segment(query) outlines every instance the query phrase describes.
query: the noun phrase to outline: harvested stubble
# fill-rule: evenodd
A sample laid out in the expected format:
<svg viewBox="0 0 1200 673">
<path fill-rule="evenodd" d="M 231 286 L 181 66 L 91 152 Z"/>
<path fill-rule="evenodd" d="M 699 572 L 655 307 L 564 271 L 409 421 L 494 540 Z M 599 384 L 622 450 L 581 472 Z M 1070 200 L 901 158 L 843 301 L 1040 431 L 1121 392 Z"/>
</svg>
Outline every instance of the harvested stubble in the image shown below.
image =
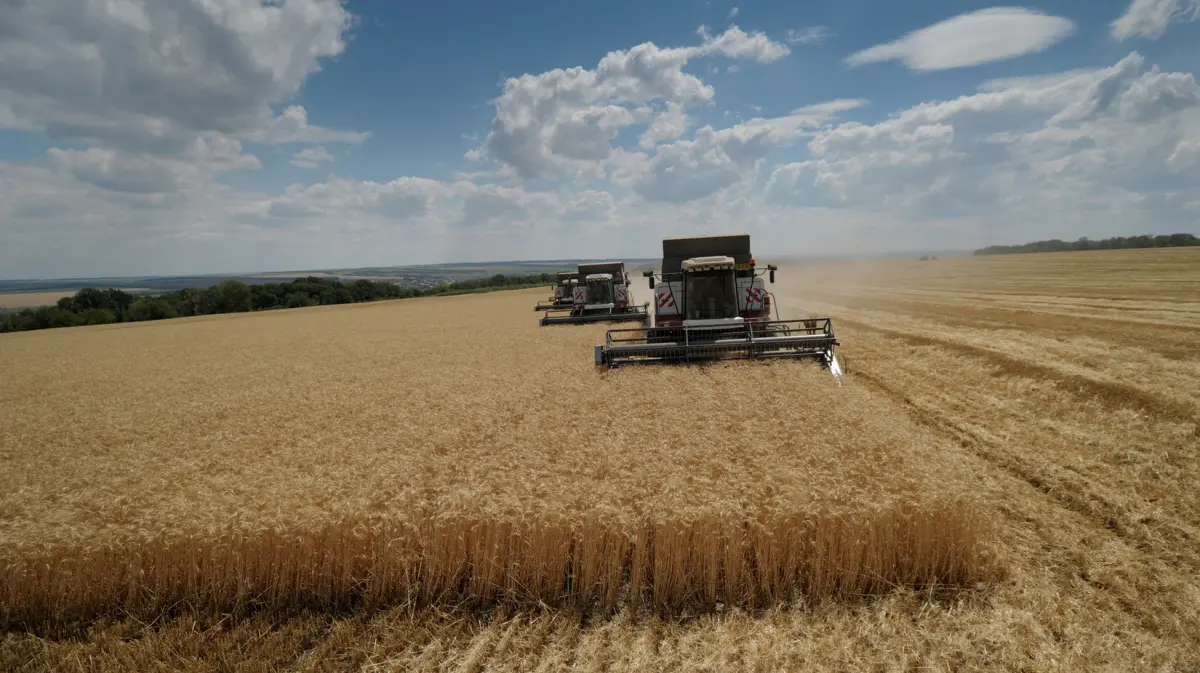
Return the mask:
<svg viewBox="0 0 1200 673">
<path fill-rule="evenodd" d="M 808 364 L 781 363 L 595 372 L 586 343 L 602 338 L 604 326 L 538 328 L 525 306 L 536 291 L 500 297 L 462 297 L 10 335 L 1 338 L 0 455 L 8 468 L 0 477 L 0 608 L 7 627 L 60 624 L 108 613 L 147 617 L 182 607 L 223 613 L 251 608 L 343 607 L 360 602 L 484 606 L 498 603 L 609 610 L 625 605 L 692 611 L 884 592 L 894 587 L 963 586 L 988 575 L 988 520 L 925 433 L 894 408 Z"/>
</svg>

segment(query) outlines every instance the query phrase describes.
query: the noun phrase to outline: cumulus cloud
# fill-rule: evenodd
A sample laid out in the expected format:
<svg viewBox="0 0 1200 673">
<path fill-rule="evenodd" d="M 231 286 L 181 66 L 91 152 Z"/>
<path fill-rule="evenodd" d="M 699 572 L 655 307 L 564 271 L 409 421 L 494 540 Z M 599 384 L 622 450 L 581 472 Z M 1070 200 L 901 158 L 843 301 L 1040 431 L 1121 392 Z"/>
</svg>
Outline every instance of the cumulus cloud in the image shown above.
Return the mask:
<svg viewBox="0 0 1200 673">
<path fill-rule="evenodd" d="M 316 168 L 320 163 L 329 162 L 333 162 L 337 159 L 323 146 L 317 146 L 304 149 L 294 154 L 291 163 L 296 166 L 306 168 Z"/>
<path fill-rule="evenodd" d="M 267 202 L 266 212 L 275 217 L 329 217 L 354 213 L 377 215 L 403 219 L 412 218 L 426 214 L 452 194 L 452 186 L 440 181 L 422 178 L 406 177 L 387 182 L 362 181 L 332 176 L 328 180 L 308 185 L 290 185 L 279 196 L 270 198 Z"/>
<path fill-rule="evenodd" d="M 615 199 L 608 191 L 584 190 L 565 203 L 560 212 L 560 216 L 564 219 L 572 221 L 604 221 L 611 220 L 615 214 L 617 209 Z"/>
<path fill-rule="evenodd" d="M 296 153 L 290 163 L 295 166 L 303 168 L 317 168 L 321 162 L 332 162 L 336 160 L 323 145 L 310 148 L 306 148 Z"/>
<path fill-rule="evenodd" d="M 600 176 L 612 151 L 611 142 L 624 127 L 650 122 L 653 103 L 674 104 L 679 109 L 648 137 L 655 138 L 671 130 L 686 107 L 711 101 L 714 89 L 682 68 L 692 59 L 716 55 L 768 63 L 788 55 L 789 49 L 759 33 L 747 33 L 735 26 L 716 36 L 703 26 L 697 31 L 703 42 L 690 47 L 662 48 L 647 42 L 627 50 L 610 52 L 591 70 L 580 67 L 552 70 L 536 75 L 527 74 L 506 80 L 502 94 L 494 101 L 495 117 L 483 146 L 467 154 L 474 160 L 491 159 L 509 168 L 522 178 L 577 176 L 594 179 Z"/>
<path fill-rule="evenodd" d="M 664 110 L 657 115 L 641 136 L 639 140 L 639 146 L 645 149 L 651 148 L 661 142 L 674 139 L 683 135 L 687 131 L 688 119 L 682 104 L 668 101 Z"/>
<path fill-rule="evenodd" d="M 1133 0 L 1124 13 L 1111 23 L 1111 33 L 1114 38 L 1121 40 L 1137 37 L 1156 39 L 1162 36 L 1171 23 L 1195 21 L 1200 18 L 1200 0 Z"/>
<path fill-rule="evenodd" d="M 1172 170 L 1180 171 L 1197 166 L 1200 162 L 1200 133 L 1195 136 L 1180 140 L 1168 158 L 1167 164 Z"/>
<path fill-rule="evenodd" d="M 1195 222 L 1195 185 L 1200 178 L 1200 92 L 1192 72 L 1163 71 L 1135 52 L 1107 67 L 990 80 L 960 95 L 891 112 L 863 109 L 864 99 L 832 100 L 785 113 L 717 124 L 716 90 L 695 74 L 731 64 L 697 60 L 733 58 L 744 68 L 785 58 L 788 44 L 818 43 L 828 31 L 791 31 L 780 41 L 733 27 L 717 35 L 702 27 L 692 45 L 665 49 L 649 43 L 608 54 L 591 68 L 570 68 L 510 78 L 496 100 L 492 127 L 470 156 L 480 162 L 444 181 L 415 176 L 375 181 L 336 176 L 265 192 L 237 183 L 238 173 L 261 168 L 248 143 L 298 143 L 290 160 L 303 168 L 329 164 L 332 144 L 365 142 L 367 134 L 317 127 L 302 106 L 286 104 L 307 76 L 343 49 L 345 10 L 332 1 L 182 0 L 172 3 L 82 0 L 71 17 L 64 1 L 14 4 L 0 19 L 0 127 L 64 139 L 33 165 L 0 164 L 0 268 L 8 275 L 87 275 L 215 271 L 598 255 L 620 256 L 656 249 L 662 237 L 728 230 L 730 221 L 755 236 L 763 250 L 826 252 L 925 245 L 972 246 L 1007 239 L 1109 235 Z M 1018 30 L 992 23 L 997 42 L 918 31 L 869 58 L 898 58 L 918 68 L 952 67 L 970 62 L 965 40 L 992 61 L 1013 47 L 999 38 L 1017 31 L 1027 53 L 1064 21 L 1025 10 L 989 10 L 1016 14 Z M 45 82 L 28 81 L 36 63 L 50 64 Z M 42 46 L 64 35 L 62 54 Z"/>
<path fill-rule="evenodd" d="M 740 10 L 737 6 L 734 6 L 727 15 L 727 19 L 731 20 L 738 15 Z"/>
<path fill-rule="evenodd" d="M 1083 225 L 1087 218 L 1111 227 L 1128 227 L 1131 217 L 1172 190 L 1184 190 L 1197 176 L 1190 156 L 1200 134 L 1200 92 L 1191 73 L 1163 73 L 1134 52 L 1111 67 L 1058 76 L 991 82 L 981 92 L 951 100 L 929 102 L 898 112 L 878 124 L 846 123 L 817 132 L 809 143 L 812 158 L 775 167 L 765 190 L 771 201 L 796 205 L 899 209 L 921 218 L 977 216 L 987 212 L 1012 221 Z"/>
<path fill-rule="evenodd" d="M 658 146 L 653 156 L 632 153 L 623 155 L 613 180 L 631 188 L 638 194 L 651 201 L 684 202 L 702 198 L 752 177 L 760 162 L 773 150 L 789 143 L 823 125 L 841 112 L 856 108 L 866 102 L 858 99 L 832 101 L 795 110 L 790 115 L 776 118 L 757 118 L 720 130 L 707 125 L 697 130 L 694 138 Z"/>
<path fill-rule="evenodd" d="M 292 105 L 285 108 L 281 114 L 264 120 L 252 129 L 241 133 L 241 137 L 257 142 L 269 144 L 304 143 L 337 143 L 360 144 L 371 136 L 369 132 L 343 131 L 310 125 L 306 109 L 299 105 Z"/>
<path fill-rule="evenodd" d="M 255 211 L 259 219 L 288 221 L 299 218 L 354 225 L 360 229 L 368 225 L 378 228 L 401 228 L 412 231 L 418 229 L 428 233 L 454 228 L 486 231 L 527 229 L 534 222 L 543 221 L 557 213 L 573 212 L 583 220 L 602 214 L 604 203 L 600 192 L 583 192 L 564 208 L 559 197 L 553 192 L 530 191 L 519 185 L 478 184 L 468 181 L 442 181 L 424 178 L 406 177 L 386 182 L 363 181 L 332 176 L 325 181 L 307 185 L 290 185 L 280 195 L 269 198 Z M 593 211 L 593 215 L 584 216 L 585 211 Z"/>
<path fill-rule="evenodd" d="M 166 193 L 205 186 L 216 174 L 239 170 L 255 170 L 262 167 L 257 157 L 243 153 L 241 143 L 225 137 L 218 136 L 210 138 L 198 138 L 179 154 L 168 157 L 148 154 L 129 153 L 122 150 L 99 148 L 76 150 L 50 149 L 49 154 L 55 165 L 79 180 L 111 191 L 144 194 Z"/>
<path fill-rule="evenodd" d="M 700 26 L 696 32 L 704 39 L 702 46 L 690 49 L 697 55 L 721 54 L 730 58 L 752 59 L 761 63 L 770 63 L 786 57 L 790 52 L 787 46 L 772 40 L 763 33 L 759 32 L 748 34 L 734 24 L 724 32 L 718 35 L 711 34 L 707 26 Z"/>
<path fill-rule="evenodd" d="M 855 53 L 844 60 L 851 67 L 899 59 L 910 69 L 922 71 L 940 70 L 972 66 L 1042 51 L 1059 42 L 1075 32 L 1075 23 L 1068 19 L 1021 8 L 999 7 L 962 14 L 912 32 L 893 42 L 877 45 Z"/>
<path fill-rule="evenodd" d="M 146 0 L 40 0 L 36 2 L 8 2 L 0 12 L 0 130 L 38 134 L 55 145 L 38 167 L 0 163 L 0 246 L 0 265 L 9 273 L 133 273 L 154 265 L 157 272 L 174 272 L 197 260 L 249 268 L 270 262 L 276 246 L 257 224 L 268 207 L 264 196 L 230 187 L 217 178 L 262 167 L 258 158 L 244 150 L 242 143 L 361 143 L 367 134 L 328 129 L 310 123 L 304 107 L 290 106 L 277 115 L 275 109 L 297 93 L 306 79 L 346 49 L 345 35 L 353 20 L 338 0 L 181 0 L 163 3 Z M 60 242 L 68 237 L 75 244 L 65 251 Z"/>
<path fill-rule="evenodd" d="M 351 17 L 336 0 L 294 0 L 266 3 L 255 0 L 184 0 L 168 3 L 128 0 L 43 0 L 7 4 L 0 17 L 0 124 L 9 129 L 42 131 L 51 138 L 87 140 L 133 152 L 177 150 L 202 133 L 252 134 L 276 122 L 270 106 L 296 93 L 307 76 L 319 69 L 321 60 L 342 54 Z"/>
</svg>

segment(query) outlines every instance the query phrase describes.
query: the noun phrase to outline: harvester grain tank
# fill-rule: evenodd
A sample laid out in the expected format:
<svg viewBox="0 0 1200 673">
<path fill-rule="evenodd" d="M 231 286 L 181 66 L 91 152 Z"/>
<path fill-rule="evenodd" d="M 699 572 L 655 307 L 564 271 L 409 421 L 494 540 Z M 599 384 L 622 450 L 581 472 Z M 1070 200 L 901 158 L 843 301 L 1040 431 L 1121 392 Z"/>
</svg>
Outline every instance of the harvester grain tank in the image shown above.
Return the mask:
<svg viewBox="0 0 1200 673">
<path fill-rule="evenodd" d="M 610 367 L 624 364 L 684 362 L 724 359 L 807 358 L 819 361 L 836 376 L 843 374 L 834 351 L 838 344 L 829 318 L 785 320 L 771 319 L 772 295 L 765 290 L 764 275 L 773 283 L 777 267 L 770 265 L 760 272 L 751 253 L 749 234 L 663 240 L 661 273 L 645 272 L 655 299 L 652 323 L 638 328 L 609 329 L 605 344 L 595 346 L 595 364 Z"/>
<path fill-rule="evenodd" d="M 648 320 L 647 306 L 635 306 L 624 262 L 581 263 L 578 268 L 578 282 L 573 289 L 573 304 L 568 308 L 548 310 L 540 321 L 540 325 L 567 324 L 579 324 L 601 322 L 641 322 L 646 324 Z"/>
<path fill-rule="evenodd" d="M 547 302 L 540 302 L 535 307 L 535 311 L 542 311 L 573 307 L 574 288 L 578 283 L 578 271 L 557 273 L 556 283 L 553 294 Z"/>
</svg>

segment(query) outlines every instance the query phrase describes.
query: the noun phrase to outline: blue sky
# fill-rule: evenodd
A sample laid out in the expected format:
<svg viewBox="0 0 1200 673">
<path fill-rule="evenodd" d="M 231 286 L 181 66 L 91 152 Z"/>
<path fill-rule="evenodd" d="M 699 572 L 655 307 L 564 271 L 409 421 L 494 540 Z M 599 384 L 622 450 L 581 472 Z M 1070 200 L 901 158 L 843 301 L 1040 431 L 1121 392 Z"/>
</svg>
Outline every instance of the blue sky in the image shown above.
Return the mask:
<svg viewBox="0 0 1200 673">
<path fill-rule="evenodd" d="M 869 97 L 872 105 L 846 117 L 863 121 L 882 119 L 893 110 L 926 100 L 955 97 L 989 78 L 1043 73 L 1113 63 L 1129 53 L 1130 46 L 1110 38 L 1107 25 L 1126 8 L 1123 0 L 1047 2 L 1036 6 L 1043 11 L 1075 19 L 1081 33 L 1037 55 L 913 77 L 900 63 L 886 63 L 873 68 L 849 69 L 840 61 L 849 54 L 964 12 L 995 6 L 986 2 L 933 2 L 901 3 L 860 0 L 834 3 L 796 2 L 716 2 L 699 0 L 593 3 L 532 2 L 510 3 L 466 2 L 415 4 L 373 0 L 346 5 L 361 18 L 345 53 L 309 80 L 296 100 L 307 108 L 311 117 L 335 128 L 371 129 L 374 139 L 355 152 L 356 175 L 362 179 L 389 180 L 398 173 L 448 178 L 460 167 L 461 154 L 471 147 L 461 134 L 485 134 L 493 116 L 488 101 L 499 93 L 504 77 L 596 63 L 610 51 L 648 42 L 667 47 L 694 43 L 699 24 L 718 30 L 732 24 L 782 39 L 785 29 L 824 26 L 837 35 L 799 50 L 781 63 L 742 66 L 737 73 L 711 72 L 703 66 L 693 69 L 717 88 L 717 114 L 706 115 L 714 125 L 725 122 L 720 113 L 728 110 L 747 116 L 785 114 L 796 107 L 837 98 Z M 1200 57 L 1200 48 L 1188 45 L 1200 32 L 1179 30 L 1161 40 L 1137 45 L 1139 51 L 1166 68 L 1183 68 Z"/>
<path fill-rule="evenodd" d="M 150 1 L 46 0 L 8 9 L 0 19 L 0 212 L 0 278 L 211 272 L 577 256 L 653 256 L 662 237 L 749 230 L 762 248 L 792 255 L 971 247 L 1036 238 L 1199 230 L 1200 96 L 1193 71 L 1200 60 L 1200 0 L 1062 1 L 1003 7 L 981 2 L 720 2 L 700 0 L 591 3 L 398 3 L 379 0 L 212 0 Z"/>
</svg>

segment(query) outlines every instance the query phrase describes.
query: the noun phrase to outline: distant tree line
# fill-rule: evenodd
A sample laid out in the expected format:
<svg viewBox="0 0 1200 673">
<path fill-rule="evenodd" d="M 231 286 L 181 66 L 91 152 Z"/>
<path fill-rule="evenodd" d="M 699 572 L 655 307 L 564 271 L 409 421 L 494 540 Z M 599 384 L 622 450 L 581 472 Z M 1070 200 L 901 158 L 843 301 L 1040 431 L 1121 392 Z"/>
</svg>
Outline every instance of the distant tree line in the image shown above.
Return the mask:
<svg viewBox="0 0 1200 673">
<path fill-rule="evenodd" d="M 1191 234 L 1179 233 L 1168 235 L 1145 235 L 1126 237 L 1119 237 L 1097 240 L 1091 240 L 1086 237 L 1070 242 L 1057 239 L 1038 241 L 1021 245 L 1007 246 L 990 246 L 973 251 L 975 255 L 1005 254 L 1037 252 L 1051 252 L 1093 250 L 1128 249 L 1195 246 L 1200 245 L 1200 239 Z"/>
<path fill-rule="evenodd" d="M 119 289 L 82 288 L 70 297 L 61 298 L 56 305 L 25 309 L 0 316 L 0 333 L 74 326 L 146 321 L 189 316 L 256 311 L 477 292 L 555 283 L 554 273 L 512 276 L 497 274 L 490 277 L 442 283 L 427 289 L 400 286 L 389 281 L 358 280 L 347 282 L 332 278 L 306 277 L 287 282 L 249 285 L 236 280 L 224 280 L 210 288 L 185 288 L 153 296 L 137 296 Z"/>
</svg>

